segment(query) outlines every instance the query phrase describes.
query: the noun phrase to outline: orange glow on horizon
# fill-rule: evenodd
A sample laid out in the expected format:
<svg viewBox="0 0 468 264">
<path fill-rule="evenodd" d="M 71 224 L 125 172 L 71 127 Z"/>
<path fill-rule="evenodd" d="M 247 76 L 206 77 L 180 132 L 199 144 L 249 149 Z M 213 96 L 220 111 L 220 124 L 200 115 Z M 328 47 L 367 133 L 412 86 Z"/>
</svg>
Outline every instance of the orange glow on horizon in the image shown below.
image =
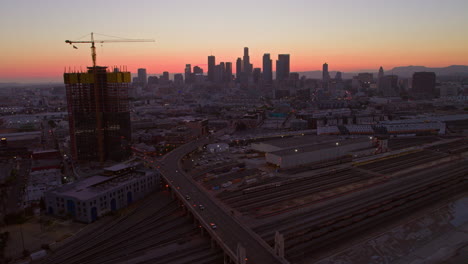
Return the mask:
<svg viewBox="0 0 468 264">
<path fill-rule="evenodd" d="M 442 67 L 465 64 L 468 59 L 468 55 L 455 52 L 435 53 L 430 57 L 420 54 L 404 54 L 404 56 L 390 52 L 377 55 L 375 51 L 362 54 L 334 54 L 330 56 L 323 56 L 319 54 L 312 54 L 299 50 L 290 53 L 291 57 L 291 72 L 320 71 L 325 60 L 329 65 L 329 71 L 351 72 L 363 70 L 370 70 L 377 71 L 380 66 L 387 70 L 400 66 L 416 65 L 430 67 Z M 188 51 L 179 53 L 175 51 L 167 52 L 158 51 L 152 52 L 147 50 L 119 52 L 119 48 L 113 47 L 103 51 L 98 49 L 97 61 L 99 65 L 111 67 L 116 66 L 126 66 L 128 71 L 136 73 L 138 68 L 146 68 L 149 74 L 160 74 L 165 71 L 172 73 L 184 73 L 185 64 L 198 65 L 207 73 L 207 55 L 199 55 L 203 52 Z M 86 67 L 91 66 L 91 57 L 88 49 L 84 49 L 77 53 L 69 49 L 61 51 L 58 57 L 48 57 L 44 54 L 28 54 L 19 58 L 10 58 L 10 64 L 0 66 L 0 79 L 48 79 L 56 79 L 60 81 L 65 70 L 86 71 Z M 234 73 L 236 68 L 236 59 L 243 56 L 242 47 L 234 52 L 228 51 L 219 54 L 213 53 L 216 58 L 216 64 L 222 62 L 232 62 Z M 262 60 L 263 52 L 259 54 L 250 52 L 251 63 L 256 67 L 262 68 Z M 278 54 L 270 53 L 273 61 L 273 70 L 275 70 L 275 62 Z"/>
</svg>

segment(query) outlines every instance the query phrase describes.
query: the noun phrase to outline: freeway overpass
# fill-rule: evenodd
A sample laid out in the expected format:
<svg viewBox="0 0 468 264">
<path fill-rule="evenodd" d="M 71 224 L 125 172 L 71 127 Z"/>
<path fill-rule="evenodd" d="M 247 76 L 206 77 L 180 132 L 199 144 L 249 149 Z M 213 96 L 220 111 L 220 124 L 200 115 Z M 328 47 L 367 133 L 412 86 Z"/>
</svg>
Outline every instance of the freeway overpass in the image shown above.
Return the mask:
<svg viewBox="0 0 468 264">
<path fill-rule="evenodd" d="M 224 251 L 229 258 L 225 261 L 226 263 L 230 260 L 237 264 L 246 263 L 261 264 L 288 263 L 283 257 L 279 257 L 267 243 L 250 229 L 239 222 L 222 206 L 220 202 L 211 197 L 188 175 L 183 171 L 180 165 L 180 160 L 186 155 L 210 142 L 208 138 L 205 137 L 198 140 L 186 144 L 174 150 L 166 155 L 160 162 L 160 170 L 162 178 L 166 181 L 174 195 L 178 197 L 193 216 L 204 227 L 211 237 Z M 217 227 L 215 230 L 210 227 L 213 222 Z M 198 209 L 200 204 L 204 206 L 204 210 Z M 189 201 L 185 199 L 187 195 L 191 197 Z"/>
</svg>

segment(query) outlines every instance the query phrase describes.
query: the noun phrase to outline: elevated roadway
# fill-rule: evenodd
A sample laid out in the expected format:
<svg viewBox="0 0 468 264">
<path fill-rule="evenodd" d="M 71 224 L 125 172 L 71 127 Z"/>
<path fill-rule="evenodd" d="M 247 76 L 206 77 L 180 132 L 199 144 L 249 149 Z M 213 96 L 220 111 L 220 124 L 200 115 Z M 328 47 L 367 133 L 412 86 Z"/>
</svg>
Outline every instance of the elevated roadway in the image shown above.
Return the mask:
<svg viewBox="0 0 468 264">
<path fill-rule="evenodd" d="M 274 250 L 260 237 L 250 229 L 242 224 L 234 218 L 228 210 L 218 201 L 216 201 L 199 186 L 191 177 L 183 171 L 180 165 L 181 160 L 184 156 L 199 148 L 211 142 L 207 137 L 186 144 L 174 150 L 166 155 L 160 162 L 160 171 L 162 176 L 170 186 L 172 191 L 181 199 L 182 199 L 194 216 L 206 229 L 213 239 L 217 241 L 221 248 L 237 263 L 271 264 L 278 263 L 288 263 L 288 262 L 274 254 Z M 239 243 L 245 249 L 246 253 L 245 259 L 237 259 L 237 252 Z M 211 223 L 217 225 L 216 229 L 211 229 Z M 199 209 L 200 204 L 204 206 L 204 210 Z M 185 199 L 186 195 L 190 196 L 190 200 Z"/>
</svg>

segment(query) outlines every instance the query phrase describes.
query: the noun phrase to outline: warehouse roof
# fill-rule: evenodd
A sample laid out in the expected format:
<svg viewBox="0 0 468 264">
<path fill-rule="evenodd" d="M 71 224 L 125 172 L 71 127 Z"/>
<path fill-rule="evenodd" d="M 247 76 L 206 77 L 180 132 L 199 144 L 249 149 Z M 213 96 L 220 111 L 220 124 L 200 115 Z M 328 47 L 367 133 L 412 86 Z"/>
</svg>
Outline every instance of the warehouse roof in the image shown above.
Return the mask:
<svg viewBox="0 0 468 264">
<path fill-rule="evenodd" d="M 335 141 L 337 140 L 336 136 L 324 136 L 310 135 L 306 135 L 304 136 L 299 136 L 279 139 L 271 140 L 263 142 L 259 142 L 259 144 L 267 144 L 275 147 L 282 148 L 289 148 L 302 146 L 323 143 L 328 142 Z"/>
<path fill-rule="evenodd" d="M 88 200 L 105 193 L 105 192 L 113 189 L 117 189 L 125 185 L 134 180 L 146 175 L 152 171 L 143 170 L 145 171 L 135 171 L 124 175 L 111 177 L 101 176 L 99 175 L 90 177 L 79 181 L 69 185 L 66 185 L 60 188 L 51 191 L 51 192 L 75 198 L 84 201 Z"/>
<path fill-rule="evenodd" d="M 336 148 L 340 146 L 343 146 L 352 144 L 369 142 L 371 139 L 368 137 L 364 137 L 342 140 L 336 140 L 336 136 L 334 141 L 329 141 L 325 143 L 310 145 L 303 146 L 299 147 L 294 147 L 282 150 L 271 152 L 271 154 L 279 156 L 282 156 L 297 155 L 301 153 L 305 153 L 323 150 L 326 149 Z"/>
</svg>

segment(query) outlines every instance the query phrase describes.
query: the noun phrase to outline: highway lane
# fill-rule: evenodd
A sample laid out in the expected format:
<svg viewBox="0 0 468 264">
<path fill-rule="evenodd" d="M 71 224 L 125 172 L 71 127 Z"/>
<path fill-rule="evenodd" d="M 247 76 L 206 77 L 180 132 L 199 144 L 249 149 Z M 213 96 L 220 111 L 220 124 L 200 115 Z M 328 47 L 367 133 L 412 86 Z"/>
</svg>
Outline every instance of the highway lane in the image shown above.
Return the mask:
<svg viewBox="0 0 468 264">
<path fill-rule="evenodd" d="M 199 214 L 207 223 L 213 223 L 217 225 L 216 233 L 230 250 L 235 253 L 237 250 L 237 244 L 240 243 L 246 250 L 247 263 L 261 264 L 262 263 L 268 264 L 273 263 L 288 263 L 280 259 L 273 253 L 273 249 L 255 233 L 234 219 L 228 211 L 218 201 L 214 201 L 191 177 L 183 172 L 179 165 L 179 161 L 183 156 L 204 145 L 210 142 L 206 137 L 197 141 L 191 142 L 180 147 L 167 154 L 161 161 L 161 173 L 166 178 L 173 189 L 179 191 L 183 196 L 190 195 L 190 204 L 195 204 Z M 206 209 L 202 211 L 198 207 L 201 203 Z"/>
</svg>

